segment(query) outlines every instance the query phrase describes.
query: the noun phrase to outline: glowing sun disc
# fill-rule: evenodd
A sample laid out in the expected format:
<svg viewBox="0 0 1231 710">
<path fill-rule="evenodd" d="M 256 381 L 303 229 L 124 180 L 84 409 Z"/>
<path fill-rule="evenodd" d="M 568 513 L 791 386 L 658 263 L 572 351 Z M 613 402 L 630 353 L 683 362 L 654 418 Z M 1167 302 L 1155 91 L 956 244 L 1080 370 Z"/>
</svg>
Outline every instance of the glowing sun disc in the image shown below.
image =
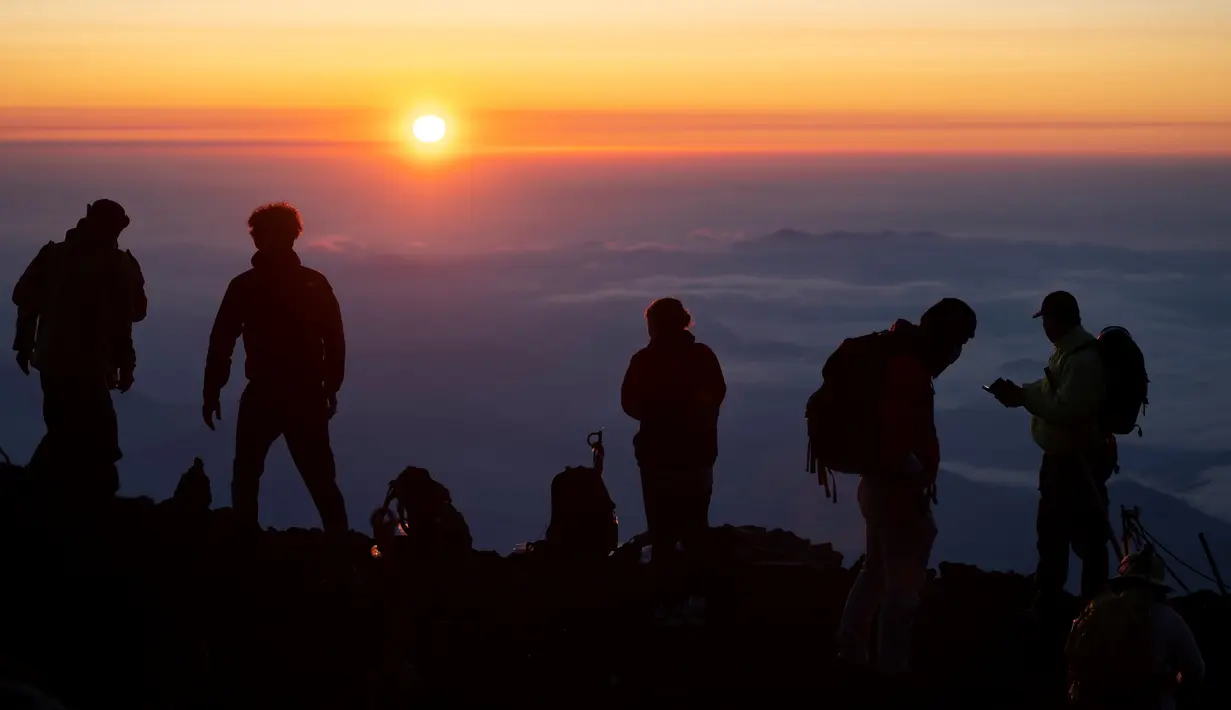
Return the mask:
<svg viewBox="0 0 1231 710">
<path fill-rule="evenodd" d="M 434 115 L 426 115 L 418 118 L 414 121 L 412 130 L 415 137 L 420 141 L 427 143 L 434 143 L 439 141 L 445 136 L 446 130 L 446 125 L 443 119 Z"/>
</svg>

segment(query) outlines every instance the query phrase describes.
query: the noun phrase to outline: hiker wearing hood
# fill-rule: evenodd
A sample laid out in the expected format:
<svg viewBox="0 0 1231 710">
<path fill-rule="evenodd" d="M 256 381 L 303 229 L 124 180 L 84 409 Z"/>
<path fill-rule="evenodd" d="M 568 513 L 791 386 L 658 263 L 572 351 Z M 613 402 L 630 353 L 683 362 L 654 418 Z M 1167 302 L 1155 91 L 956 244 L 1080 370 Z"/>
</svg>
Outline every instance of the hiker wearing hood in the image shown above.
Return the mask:
<svg viewBox="0 0 1231 710">
<path fill-rule="evenodd" d="M 125 393 L 133 384 L 136 361 L 131 326 L 146 316 L 146 299 L 140 266 L 129 251 L 118 249 L 119 234 L 131 223 L 122 206 L 105 198 L 87 206 L 86 216 L 67 232 L 63 241 L 46 244 L 18 280 L 12 297 L 18 312 L 14 349 L 19 367 L 28 376 L 31 366 L 38 370 L 44 395 L 43 412 L 47 432 L 31 460 L 31 466 L 62 473 L 71 470 L 78 479 L 72 486 L 106 495 L 114 494 L 119 486 L 116 464 L 121 457 L 116 417 L 110 393 L 113 388 Z"/>
<path fill-rule="evenodd" d="M 345 343 L 340 308 L 328 280 L 320 273 L 303 266 L 293 247 L 303 228 L 298 211 L 286 202 L 261 206 L 247 220 L 257 251 L 252 260 L 252 268 L 230 281 L 212 329 L 205 372 L 203 418 L 209 429 L 214 429 L 214 418 L 221 419 L 220 393 L 228 381 L 235 343 L 242 335 L 246 357 L 245 370 L 249 383 L 241 398 L 237 419 L 236 446 L 232 485 L 232 505 L 247 528 L 258 528 L 258 502 L 259 482 L 270 447 L 279 436 L 285 437 L 287 446 L 317 508 L 326 532 L 344 532 L 348 527 L 344 501 L 336 482 L 336 469 L 327 426 L 335 412 L 345 366 Z"/>
<path fill-rule="evenodd" d="M 653 302 L 645 312 L 650 342 L 632 357 L 620 390 L 624 413 L 641 423 L 633 443 L 639 467 L 646 515 L 651 541 L 651 560 L 658 582 L 658 595 L 663 613 L 677 612 L 690 592 L 699 592 L 713 480 L 713 467 L 717 457 L 717 426 L 720 408 L 726 394 L 726 384 L 716 355 L 689 331 L 693 319 L 678 299 L 666 298 Z M 689 552 L 687 560 L 677 561 L 677 543 Z"/>
<path fill-rule="evenodd" d="M 940 459 L 939 446 L 934 423 L 933 380 L 958 359 L 965 343 L 975 336 L 976 317 L 969 304 L 947 297 L 923 313 L 918 326 L 899 319 L 888 332 L 877 336 L 877 347 L 890 348 L 879 389 L 879 423 L 875 459 L 860 477 L 857 497 L 866 528 L 866 556 L 846 604 L 838 632 L 840 657 L 858 667 L 868 666 L 871 626 L 877 611 L 881 610 L 875 670 L 893 677 L 909 672 L 910 631 L 937 531 L 931 509 Z"/>
</svg>

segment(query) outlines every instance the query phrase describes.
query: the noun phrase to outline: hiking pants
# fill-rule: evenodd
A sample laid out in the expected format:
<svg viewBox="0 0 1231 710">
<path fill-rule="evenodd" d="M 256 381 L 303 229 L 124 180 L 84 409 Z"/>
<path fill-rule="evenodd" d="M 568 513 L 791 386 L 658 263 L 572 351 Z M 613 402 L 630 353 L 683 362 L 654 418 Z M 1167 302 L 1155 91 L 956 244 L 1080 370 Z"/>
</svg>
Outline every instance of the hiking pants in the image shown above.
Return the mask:
<svg viewBox="0 0 1231 710">
<path fill-rule="evenodd" d="M 118 491 L 119 483 L 116 465 L 121 456 L 118 440 L 118 424 L 109 388 L 103 375 L 39 373 L 43 395 L 43 416 L 47 431 L 31 459 L 31 467 L 42 467 L 58 476 L 66 476 L 65 480 L 74 490 L 64 492 L 72 494 L 111 496 Z"/>
<path fill-rule="evenodd" d="M 1054 603 L 1060 598 L 1068 577 L 1070 547 L 1082 561 L 1081 596 L 1088 601 L 1102 592 L 1108 578 L 1108 496 L 1106 484 L 1116 463 L 1107 447 L 1081 457 L 1044 454 L 1040 471 L 1039 487 L 1040 497 L 1037 516 L 1037 537 L 1038 563 L 1034 577 L 1040 603 L 1045 606 Z"/>
<path fill-rule="evenodd" d="M 279 436 L 283 436 L 293 460 L 319 512 L 323 527 L 328 532 L 344 532 L 349 528 L 344 500 L 336 482 L 336 468 L 329 435 L 329 415 L 324 395 L 317 390 L 306 394 L 301 390 L 291 394 L 250 384 L 243 393 L 237 418 L 236 448 L 231 490 L 233 508 L 241 523 L 249 528 L 259 528 L 258 517 L 259 482 L 270 447 Z"/>
<path fill-rule="evenodd" d="M 927 575 L 928 564 L 937 531 L 928 501 L 921 496 L 917 509 L 905 514 L 900 507 L 890 508 L 892 492 L 870 480 L 861 481 L 859 492 L 860 507 L 865 519 L 866 556 L 848 597 L 838 629 L 839 650 L 843 657 L 861 665 L 868 662 L 872 624 L 879 608 L 880 613 L 875 667 L 883 673 L 897 675 L 908 671 L 913 618 Z"/>
<path fill-rule="evenodd" d="M 681 603 L 691 594 L 704 594 L 708 564 L 709 507 L 712 495 L 713 467 L 668 470 L 642 467 L 640 471 L 647 524 L 651 543 L 651 566 L 655 580 L 657 602 L 666 605 Z M 682 554 L 677 548 L 677 543 L 685 549 Z"/>
</svg>

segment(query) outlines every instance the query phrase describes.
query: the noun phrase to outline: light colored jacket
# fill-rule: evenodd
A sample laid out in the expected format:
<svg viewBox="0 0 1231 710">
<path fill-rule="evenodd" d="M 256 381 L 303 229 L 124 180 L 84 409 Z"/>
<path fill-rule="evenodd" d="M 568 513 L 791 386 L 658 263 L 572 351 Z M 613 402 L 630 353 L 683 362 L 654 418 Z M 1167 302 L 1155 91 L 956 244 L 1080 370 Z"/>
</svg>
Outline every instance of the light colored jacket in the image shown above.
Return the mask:
<svg viewBox="0 0 1231 710">
<path fill-rule="evenodd" d="M 1034 441 L 1045 453 L 1063 455 L 1084 453 L 1096 447 L 1105 437 L 1098 423 L 1098 416 L 1105 392 L 1102 363 L 1096 347 L 1096 338 L 1079 325 L 1057 342 L 1046 369 L 1047 376 L 1040 380 L 1023 385 L 1023 406 L 1032 415 L 1031 434 Z"/>
</svg>

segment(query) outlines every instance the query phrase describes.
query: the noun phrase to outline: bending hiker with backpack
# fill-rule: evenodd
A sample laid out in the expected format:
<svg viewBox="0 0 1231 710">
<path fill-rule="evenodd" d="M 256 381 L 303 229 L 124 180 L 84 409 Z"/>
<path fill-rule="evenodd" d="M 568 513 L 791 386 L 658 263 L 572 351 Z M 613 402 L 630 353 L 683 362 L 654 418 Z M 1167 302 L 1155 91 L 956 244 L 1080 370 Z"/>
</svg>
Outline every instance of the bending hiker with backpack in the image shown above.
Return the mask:
<svg viewBox="0 0 1231 710">
<path fill-rule="evenodd" d="M 656 578 L 659 619 L 673 622 L 702 607 L 707 537 L 709 530 L 708 512 L 712 493 L 713 467 L 717 457 L 717 426 L 720 408 L 726 394 L 726 383 L 717 357 L 689 331 L 693 319 L 678 299 L 666 298 L 654 301 L 645 312 L 650 342 L 632 357 L 620 391 L 624 413 L 641 423 L 633 443 L 640 472 L 647 523 L 651 540 L 651 564 Z M 687 555 L 681 560 L 676 545 L 683 546 Z"/>
<path fill-rule="evenodd" d="M 118 441 L 118 426 L 110 391 L 128 392 L 133 383 L 136 360 L 131 327 L 146 316 L 146 299 L 140 266 L 129 250 L 120 251 L 117 240 L 130 221 L 120 204 L 104 198 L 89 205 L 85 217 L 59 241 L 44 246 L 16 283 L 12 299 L 18 311 L 14 348 L 19 368 L 28 376 L 31 366 L 38 370 L 44 396 L 43 411 L 47 432 L 31 459 L 30 467 L 73 476 L 72 493 L 111 496 L 120 488 L 116 464 L 122 456 Z"/>
<path fill-rule="evenodd" d="M 236 339 L 243 336 L 248 384 L 240 400 L 236 431 L 236 448 L 232 486 L 232 506 L 248 530 L 259 530 L 258 513 L 259 483 L 267 453 L 275 440 L 282 436 L 318 510 L 326 532 L 344 532 L 349 528 L 345 503 L 336 483 L 336 467 L 329 436 L 329 421 L 336 412 L 338 392 L 343 382 L 345 363 L 345 340 L 339 304 L 327 279 L 318 272 L 303 266 L 293 247 L 303 228 L 298 210 L 287 203 L 276 203 L 257 208 L 247 221 L 258 252 L 252 258 L 253 268 L 237 276 L 228 286 L 211 332 L 204 381 L 203 419 L 212 431 L 215 418 L 221 419 L 220 393 L 228 381 Z"/>
<path fill-rule="evenodd" d="M 1109 592 L 1090 602 L 1073 625 L 1065 650 L 1068 663 L 1070 699 L 1076 708 L 1130 710 L 1170 710 L 1175 707 L 1174 693 L 1181 685 L 1189 687 L 1204 680 L 1205 664 L 1190 627 L 1166 601 L 1170 588 L 1164 584 L 1165 565 L 1152 546 L 1148 546 L 1140 552 L 1128 555 L 1120 564 L 1119 577 L 1111 580 Z"/>
<path fill-rule="evenodd" d="M 1036 592 L 1035 611 L 1045 618 L 1058 619 L 1065 616 L 1059 605 L 1068 574 L 1070 546 L 1082 561 L 1081 595 L 1086 602 L 1102 593 L 1108 577 L 1108 541 L 1114 537 L 1108 518 L 1107 480 L 1119 468 L 1115 434 L 1126 434 L 1136 428 L 1136 419 L 1146 400 L 1147 379 L 1141 352 L 1122 328 L 1107 328 L 1096 338 L 1083 328 L 1077 300 L 1069 293 L 1060 291 L 1049 294 L 1034 317 L 1042 319 L 1044 332 L 1055 347 L 1041 380 L 1021 386 L 999 379 L 988 389 L 1006 407 L 1024 407 L 1031 415 L 1031 437 L 1044 453 L 1039 476 L 1040 498 L 1037 517 L 1038 564 L 1035 575 Z"/>
<path fill-rule="evenodd" d="M 910 631 L 937 531 L 931 510 L 939 464 L 939 446 L 934 424 L 933 380 L 958 359 L 965 344 L 975 336 L 976 314 L 966 302 L 948 297 L 926 310 L 917 326 L 900 319 L 888 330 L 844 341 L 823 367 L 824 384 L 810 399 L 807 410 L 810 438 L 810 465 L 824 478 L 834 471 L 860 475 L 857 496 L 866 527 L 866 557 L 847 600 L 838 631 L 839 658 L 860 669 L 869 666 L 871 625 L 879 607 L 880 618 L 874 670 L 897 679 L 909 673 Z"/>
</svg>

